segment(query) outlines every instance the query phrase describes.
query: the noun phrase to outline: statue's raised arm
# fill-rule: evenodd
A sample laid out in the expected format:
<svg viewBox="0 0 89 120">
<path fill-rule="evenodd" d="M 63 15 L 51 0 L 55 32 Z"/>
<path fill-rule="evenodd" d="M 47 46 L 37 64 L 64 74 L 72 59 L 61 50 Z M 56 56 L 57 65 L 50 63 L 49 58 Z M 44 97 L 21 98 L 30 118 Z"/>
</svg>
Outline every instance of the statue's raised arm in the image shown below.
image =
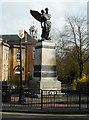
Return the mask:
<svg viewBox="0 0 89 120">
<path fill-rule="evenodd" d="M 49 39 L 49 35 L 51 28 L 51 24 L 50 20 L 51 16 L 48 12 L 48 8 L 45 8 L 45 11 L 43 10 L 42 9 L 40 14 L 39 12 L 34 10 L 30 10 L 31 15 L 38 21 L 41 23 L 42 32 L 41 36 L 43 40 L 44 39 L 49 40 L 50 38 Z"/>
</svg>

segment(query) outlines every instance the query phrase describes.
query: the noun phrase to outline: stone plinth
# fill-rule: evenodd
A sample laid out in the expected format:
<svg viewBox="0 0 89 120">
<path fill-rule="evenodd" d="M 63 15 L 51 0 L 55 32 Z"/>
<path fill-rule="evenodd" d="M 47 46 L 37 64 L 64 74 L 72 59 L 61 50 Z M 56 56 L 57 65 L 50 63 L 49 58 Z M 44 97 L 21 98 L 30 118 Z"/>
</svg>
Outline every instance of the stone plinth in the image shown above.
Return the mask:
<svg viewBox="0 0 89 120">
<path fill-rule="evenodd" d="M 61 82 L 57 80 L 56 69 L 56 54 L 55 43 L 54 43 L 51 41 L 44 40 L 46 41 L 41 41 L 36 43 L 35 50 L 35 56 L 34 71 L 34 76 L 32 82 L 33 80 L 32 87 L 35 89 L 50 90 L 61 90 Z"/>
</svg>

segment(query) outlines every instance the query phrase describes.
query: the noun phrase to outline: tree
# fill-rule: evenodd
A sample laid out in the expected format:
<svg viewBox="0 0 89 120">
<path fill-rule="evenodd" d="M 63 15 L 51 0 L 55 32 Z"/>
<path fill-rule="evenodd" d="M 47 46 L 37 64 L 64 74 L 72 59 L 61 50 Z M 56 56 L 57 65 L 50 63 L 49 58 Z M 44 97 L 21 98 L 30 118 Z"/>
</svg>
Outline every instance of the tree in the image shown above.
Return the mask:
<svg viewBox="0 0 89 120">
<path fill-rule="evenodd" d="M 79 67 L 79 75 L 80 79 L 82 77 L 83 69 L 84 64 L 88 61 L 89 57 L 89 54 L 87 54 L 89 51 L 89 46 L 87 38 L 87 23 L 85 17 L 73 16 L 69 16 L 71 17 L 67 17 L 66 20 L 66 24 L 64 28 L 64 30 L 61 34 L 61 36 L 60 36 L 62 40 L 65 44 L 65 46 L 63 46 L 63 49 L 64 53 L 69 52 L 71 51 L 73 47 L 75 48 L 75 52 L 76 54 L 74 55 L 74 59 L 76 59 L 78 63 Z"/>
<path fill-rule="evenodd" d="M 73 77 L 77 77 L 82 78 L 82 74 L 84 73 L 89 75 L 89 61 L 88 63 L 89 57 L 89 43 L 88 38 L 89 35 L 87 31 L 87 24 L 86 17 L 80 16 L 70 16 L 66 17 L 66 20 L 64 28 L 62 31 L 57 30 L 53 30 L 52 35 L 52 36 L 56 42 L 57 54 L 57 71 L 59 78 L 59 80 L 62 80 L 67 81 L 71 83 L 73 79 Z M 69 80 L 70 78 L 70 82 Z"/>
<path fill-rule="evenodd" d="M 67 83 L 65 84 L 71 85 L 72 82 L 75 78 L 76 76 L 77 78 L 79 69 L 78 64 L 76 60 L 74 60 L 75 50 L 75 48 L 71 48 L 73 49 L 69 52 L 65 53 L 64 57 L 57 57 L 57 71 L 59 78 L 60 81 L 61 79 L 62 83 Z"/>
</svg>

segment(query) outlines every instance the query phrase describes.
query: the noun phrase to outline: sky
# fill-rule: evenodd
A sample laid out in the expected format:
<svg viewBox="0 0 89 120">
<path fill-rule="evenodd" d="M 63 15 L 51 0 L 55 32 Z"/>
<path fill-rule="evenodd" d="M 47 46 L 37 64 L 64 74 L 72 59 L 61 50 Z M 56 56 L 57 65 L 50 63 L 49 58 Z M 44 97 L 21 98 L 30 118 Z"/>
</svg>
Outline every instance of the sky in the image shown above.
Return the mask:
<svg viewBox="0 0 89 120">
<path fill-rule="evenodd" d="M 32 17 L 29 11 L 31 10 L 35 10 L 40 12 L 41 10 L 46 8 L 47 7 L 49 8 L 49 12 L 51 15 L 51 17 L 52 29 L 56 29 L 56 28 L 60 30 L 62 29 L 65 22 L 65 16 L 70 15 L 82 15 L 87 16 L 87 1 L 89 0 L 1 0 L 0 3 L 0 34 L 18 34 L 18 30 L 22 27 L 28 32 L 29 32 L 29 28 L 34 24 L 38 31 L 38 36 L 40 36 L 41 32 L 40 22 L 39 22 Z"/>
</svg>

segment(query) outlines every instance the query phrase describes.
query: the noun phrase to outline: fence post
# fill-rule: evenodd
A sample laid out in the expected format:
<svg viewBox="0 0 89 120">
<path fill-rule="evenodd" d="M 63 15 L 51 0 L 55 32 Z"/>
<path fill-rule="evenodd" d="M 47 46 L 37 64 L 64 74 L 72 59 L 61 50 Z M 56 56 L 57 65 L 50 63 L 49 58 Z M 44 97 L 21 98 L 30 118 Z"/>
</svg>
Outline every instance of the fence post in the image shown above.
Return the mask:
<svg viewBox="0 0 89 120">
<path fill-rule="evenodd" d="M 79 111 L 81 108 L 81 93 L 79 91 Z"/>
<path fill-rule="evenodd" d="M 43 109 L 43 90 L 41 88 L 41 109 Z"/>
<path fill-rule="evenodd" d="M 87 109 L 89 109 L 89 96 L 87 91 Z"/>
<path fill-rule="evenodd" d="M 68 106 L 68 102 L 69 104 L 68 99 L 68 93 L 66 93 L 67 97 L 67 108 Z"/>
</svg>

